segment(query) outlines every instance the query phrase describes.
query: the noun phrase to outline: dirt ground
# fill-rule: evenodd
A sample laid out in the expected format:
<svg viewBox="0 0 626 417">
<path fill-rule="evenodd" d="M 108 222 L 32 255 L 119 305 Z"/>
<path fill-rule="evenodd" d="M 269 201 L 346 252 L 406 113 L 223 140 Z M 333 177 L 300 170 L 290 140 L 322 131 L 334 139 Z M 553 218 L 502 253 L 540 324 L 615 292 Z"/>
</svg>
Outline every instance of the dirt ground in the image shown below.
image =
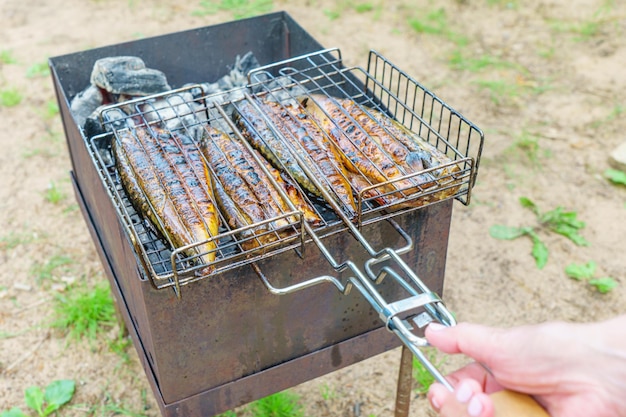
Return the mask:
<svg viewBox="0 0 626 417">
<path fill-rule="evenodd" d="M 625 243 L 626 229 L 626 187 L 613 186 L 604 176 L 610 152 L 626 140 L 626 3 L 612 0 L 478 1 L 309 1 L 274 1 L 272 10 L 285 10 L 323 45 L 340 48 L 347 64 L 365 65 L 370 48 L 380 52 L 479 126 L 485 134 L 484 152 L 471 205 L 454 204 L 443 299 L 460 320 L 505 326 L 553 320 L 584 321 L 600 320 L 626 311 Z M 23 100 L 16 106 L 1 105 L 0 166 L 0 411 L 20 406 L 25 411 L 24 390 L 31 385 L 44 386 L 57 379 L 77 380 L 75 397 L 60 415 L 160 415 L 133 347 L 128 348 L 129 361 L 108 350 L 107 343 L 66 343 L 66 338 L 44 325 L 52 313 L 54 294 L 83 281 L 92 286 L 106 278 L 72 192 L 68 174 L 71 167 L 60 117 L 54 111 L 55 97 L 50 77 L 42 68 L 50 57 L 115 43 L 209 25 L 234 19 L 231 11 L 197 15 L 201 3 L 164 0 L 27 0 L 3 0 L 0 6 L 0 91 L 19 92 Z M 393 414 L 399 349 L 295 387 L 308 416 L 385 416 Z M 590 245 L 578 246 L 561 236 L 537 228 L 550 253 L 546 267 L 538 270 L 531 255 L 531 240 L 525 237 L 509 241 L 496 240 L 489 235 L 491 225 L 537 226 L 535 215 L 519 204 L 519 197 L 530 197 L 543 212 L 559 207 L 575 212 L 586 225 L 581 232 Z M 599 294 L 590 284 L 568 278 L 563 269 L 571 263 L 581 264 L 596 261 L 596 277 L 612 277 L 619 285 L 607 294 Z M 423 397 L 415 396 L 410 415 L 433 415 Z M 463 359 L 439 356 L 444 371 L 454 369 Z M 53 260 L 62 263 L 45 275 L 42 269 Z"/>
</svg>

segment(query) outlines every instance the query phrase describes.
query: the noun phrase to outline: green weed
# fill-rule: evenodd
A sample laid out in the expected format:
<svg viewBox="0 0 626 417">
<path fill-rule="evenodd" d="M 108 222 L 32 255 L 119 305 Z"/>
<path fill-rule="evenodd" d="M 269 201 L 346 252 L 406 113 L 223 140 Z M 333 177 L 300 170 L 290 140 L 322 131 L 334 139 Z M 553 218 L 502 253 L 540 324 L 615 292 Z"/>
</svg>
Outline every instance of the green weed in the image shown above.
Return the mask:
<svg viewBox="0 0 626 417">
<path fill-rule="evenodd" d="M 366 2 L 367 3 L 359 3 L 354 5 L 354 10 L 358 13 L 365 13 L 369 12 L 374 11 L 376 7 L 374 4 Z"/>
<path fill-rule="evenodd" d="M 131 360 L 127 350 L 131 347 L 131 341 L 129 337 L 124 334 L 124 330 L 123 323 L 119 323 L 120 325 L 120 330 L 116 338 L 109 341 L 108 344 L 110 350 L 115 353 L 122 359 L 123 363 L 127 363 Z"/>
<path fill-rule="evenodd" d="M 539 210 L 536 204 L 526 197 L 520 197 L 520 205 L 531 210 L 536 215 L 538 224 L 536 226 L 512 227 L 501 225 L 493 225 L 489 230 L 490 235 L 497 239 L 506 240 L 510 240 L 525 236 L 530 237 L 533 243 L 531 254 L 535 260 L 537 268 L 542 269 L 546 264 L 548 260 L 549 252 L 547 247 L 540 238 L 536 230 L 548 230 L 566 237 L 577 245 L 582 246 L 586 246 L 589 244 L 585 238 L 579 234 L 580 230 L 585 227 L 585 223 L 577 219 L 577 212 L 566 211 L 561 207 L 542 213 Z"/>
<path fill-rule="evenodd" d="M 333 9 L 324 9 L 323 12 L 326 17 L 330 20 L 334 20 L 338 19 L 341 15 L 341 13 L 339 10 Z"/>
<path fill-rule="evenodd" d="M 515 0 L 487 0 L 487 4 L 491 6 L 497 6 L 506 8 L 511 9 L 517 9 L 518 7 L 518 2 Z"/>
<path fill-rule="evenodd" d="M 571 264 L 566 267 L 565 270 L 566 275 L 572 279 L 585 281 L 599 292 L 603 294 L 608 293 L 618 285 L 617 281 L 611 277 L 606 277 L 594 278 L 597 265 L 594 261 L 590 261 L 585 264 Z"/>
<path fill-rule="evenodd" d="M 354 11 L 360 14 L 375 12 L 374 18 L 376 19 L 380 17 L 380 13 L 382 10 L 382 4 L 377 4 L 370 2 L 365 2 L 346 0 L 334 3 L 334 8 L 330 9 L 324 9 L 323 12 L 326 17 L 330 20 L 335 20 L 341 17 L 342 14 L 347 11 L 349 12 Z"/>
<path fill-rule="evenodd" d="M 614 0 L 605 0 L 592 15 L 590 19 L 583 21 L 570 22 L 556 19 L 547 21 L 554 31 L 569 33 L 574 35 L 574 41 L 586 41 L 599 35 L 606 28 L 608 23 L 615 21 L 619 21 L 624 16 L 612 16 L 611 13 L 614 8 Z"/>
<path fill-rule="evenodd" d="M 516 97 L 519 97 L 522 93 L 522 88 L 517 83 L 513 83 L 503 80 L 478 80 L 473 83 L 478 85 L 480 89 L 488 91 L 491 100 L 494 104 L 499 105 L 506 101 L 509 101 Z"/>
<path fill-rule="evenodd" d="M 13 249 L 18 246 L 23 245 L 29 244 L 35 240 L 34 234 L 30 233 L 24 233 L 12 231 L 7 235 L 0 237 L 0 250 L 9 250 Z"/>
<path fill-rule="evenodd" d="M 57 204 L 64 200 L 66 197 L 65 193 L 60 189 L 54 181 L 51 181 L 48 186 L 45 192 L 44 191 L 44 196 L 45 200 L 53 204 Z"/>
<path fill-rule="evenodd" d="M 50 72 L 49 66 L 47 62 L 39 62 L 41 63 L 36 63 L 32 65 L 27 69 L 26 73 L 26 77 L 29 78 L 42 77 L 47 76 L 51 73 Z"/>
<path fill-rule="evenodd" d="M 413 30 L 419 34 L 425 34 L 439 36 L 446 38 L 458 46 L 465 46 L 468 42 L 467 38 L 455 32 L 450 29 L 445 10 L 442 8 L 423 13 L 421 13 L 419 17 L 412 17 L 408 19 L 408 24 Z"/>
<path fill-rule="evenodd" d="M 54 413 L 71 400 L 74 394 L 75 388 L 75 382 L 71 380 L 57 380 L 50 383 L 43 391 L 40 387 L 34 386 L 26 388 L 24 396 L 26 405 L 31 409 L 36 412 L 38 417 L 46 417 Z M 15 407 L 9 410 L 0 413 L 0 417 L 29 417 L 29 414 L 25 414 L 20 408 Z"/>
<path fill-rule="evenodd" d="M 295 394 L 288 391 L 283 391 L 263 398 L 252 403 L 249 407 L 255 417 L 303 417 L 304 413 L 301 405 L 299 402 L 299 397 Z"/>
<path fill-rule="evenodd" d="M 140 417 L 144 417 L 147 415 L 133 410 L 123 403 L 115 401 L 109 393 L 105 392 L 104 398 L 96 405 L 88 406 L 88 411 L 87 415 L 92 416 L 117 416 Z M 80 406 L 81 410 L 85 410 L 85 406 Z"/>
<path fill-rule="evenodd" d="M 200 8 L 191 13 L 196 16 L 203 16 L 209 14 L 215 14 L 221 11 L 227 11 L 232 13 L 234 19 L 240 19 L 270 12 L 273 8 L 273 4 L 272 0 L 220 0 L 219 2 L 208 0 L 202 0 L 200 3 Z"/>
<path fill-rule="evenodd" d="M 10 50 L 3 50 L 1 51 L 0 52 L 0 64 L 13 64 L 17 63 L 17 61 L 13 56 L 13 52 Z"/>
<path fill-rule="evenodd" d="M 42 109 L 38 110 L 38 114 L 45 120 L 49 120 L 55 118 L 59 113 L 59 108 L 57 103 L 55 100 L 51 100 L 46 102 L 46 103 Z"/>
<path fill-rule="evenodd" d="M 117 324 L 114 302 L 111 296 L 108 281 L 99 281 L 92 289 L 85 284 L 72 287 L 65 292 L 57 294 L 55 299 L 54 316 L 50 326 L 66 332 L 69 340 L 76 340 L 85 338 L 93 342 L 99 334 L 103 332 L 105 328 L 111 328 Z"/>
<path fill-rule="evenodd" d="M 8 107 L 12 107 L 16 106 L 21 103 L 22 99 L 22 95 L 18 90 L 14 88 L 9 88 L 11 89 L 6 89 L 0 90 L 0 106 Z"/>
<path fill-rule="evenodd" d="M 50 259 L 43 263 L 37 261 L 30 269 L 30 275 L 35 277 L 37 284 L 41 285 L 44 281 L 51 280 L 56 274 L 58 269 L 62 269 L 62 273 L 68 270 L 67 266 L 73 264 L 73 260 L 71 257 L 63 255 L 53 255 Z"/>
<path fill-rule="evenodd" d="M 413 357 L 413 374 L 414 378 L 417 383 L 416 392 L 421 395 L 426 394 L 431 386 L 435 381 L 435 378 L 417 358 Z M 423 351 L 427 358 L 437 367 L 441 366 L 445 360 L 436 361 L 437 357 L 437 351 L 433 348 L 425 348 Z"/>
<path fill-rule="evenodd" d="M 550 156 L 550 152 L 541 148 L 539 143 L 540 137 L 524 129 L 520 134 L 518 134 L 512 145 L 505 151 L 506 154 L 514 156 L 521 154 L 535 167 L 539 167 L 542 158 Z"/>
<path fill-rule="evenodd" d="M 334 389 L 326 384 L 325 384 L 320 387 L 320 392 L 324 400 L 327 401 L 331 400 L 337 397 L 337 395 Z"/>
<path fill-rule="evenodd" d="M 505 60 L 492 55 L 473 56 L 469 57 L 464 54 L 462 50 L 458 49 L 452 52 L 449 62 L 452 68 L 458 70 L 464 70 L 472 72 L 478 72 L 487 69 L 511 69 L 521 73 L 529 73 L 524 67 L 517 63 Z"/>
<path fill-rule="evenodd" d="M 620 170 L 612 169 L 608 169 L 604 172 L 604 176 L 612 183 L 618 185 L 622 185 L 626 186 L 626 172 Z"/>
</svg>

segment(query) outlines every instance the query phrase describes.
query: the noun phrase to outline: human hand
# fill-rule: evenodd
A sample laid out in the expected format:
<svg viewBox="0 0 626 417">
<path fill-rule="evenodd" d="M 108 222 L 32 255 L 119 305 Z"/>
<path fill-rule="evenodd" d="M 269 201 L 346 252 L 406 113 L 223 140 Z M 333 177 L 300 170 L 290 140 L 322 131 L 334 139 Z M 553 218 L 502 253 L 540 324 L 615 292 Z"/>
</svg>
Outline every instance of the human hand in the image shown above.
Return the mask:
<svg viewBox="0 0 626 417">
<path fill-rule="evenodd" d="M 601 323 L 587 324 L 548 323 L 532 326 L 523 326 L 506 330 L 465 323 L 449 328 L 431 324 L 426 331 L 426 338 L 434 346 L 447 353 L 463 353 L 475 359 L 478 363 L 472 363 L 448 376 L 449 381 L 455 388 L 454 395 L 439 384 L 433 384 L 429 392 L 429 399 L 434 409 L 446 417 L 490 417 L 494 415 L 493 403 L 487 394 L 506 388 L 520 392 L 534 395 L 535 399 L 554 417 L 579 417 L 593 415 L 597 417 L 626 415 L 626 332 L 626 315 Z M 490 373 L 479 363 L 486 365 Z"/>
</svg>

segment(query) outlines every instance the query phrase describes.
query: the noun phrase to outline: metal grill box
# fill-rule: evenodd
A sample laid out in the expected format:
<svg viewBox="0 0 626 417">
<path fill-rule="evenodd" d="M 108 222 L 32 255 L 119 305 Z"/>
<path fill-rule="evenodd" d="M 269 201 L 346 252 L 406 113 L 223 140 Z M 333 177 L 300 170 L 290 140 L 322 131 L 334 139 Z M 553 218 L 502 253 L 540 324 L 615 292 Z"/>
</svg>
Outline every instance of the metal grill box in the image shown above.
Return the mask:
<svg viewBox="0 0 626 417">
<path fill-rule="evenodd" d="M 175 291 L 173 286 L 158 288 L 147 274 L 117 207 L 110 197 L 101 167 L 94 163 L 90 142 L 70 111 L 70 100 L 88 85 L 92 67 L 99 58 L 129 55 L 142 58 L 147 66 L 164 71 L 173 89 L 192 82 L 214 81 L 225 74 L 238 55 L 252 51 L 262 66 L 323 50 L 322 46 L 288 15 L 281 12 L 248 19 L 109 46 L 52 58 L 50 65 L 72 163 L 71 175 L 77 199 L 111 285 L 115 299 L 164 416 L 207 416 L 216 414 L 347 366 L 399 346 L 400 340 L 386 328 L 379 315 L 357 291 L 345 295 L 331 285 L 316 285 L 288 295 L 272 295 L 255 270 L 260 269 L 275 285 L 284 287 L 324 275 L 333 276 L 345 283 L 350 271 L 335 271 L 318 248 L 308 241 L 302 257 L 289 250 L 192 282 Z M 389 103 L 390 89 L 409 89 L 419 116 L 412 115 L 435 136 L 446 139 L 452 134 L 454 147 L 462 150 L 466 186 L 455 198 L 467 204 L 482 144 L 482 133 L 450 108 L 403 73 L 393 68 L 376 69 L 390 72 L 390 85 L 376 93 L 378 99 Z M 413 245 L 402 258 L 433 292 L 442 294 L 448 238 L 453 199 L 446 200 L 395 216 L 394 220 Z M 324 244 L 335 256 L 362 265 L 371 258 L 350 232 L 344 231 L 324 237 Z M 406 246 L 406 239 L 386 220 L 363 225 L 360 233 L 375 247 L 399 248 Z M 390 299 L 405 297 L 404 289 L 388 278 L 377 285 L 379 293 Z M 470 145 L 469 138 L 479 136 L 479 145 Z"/>
</svg>

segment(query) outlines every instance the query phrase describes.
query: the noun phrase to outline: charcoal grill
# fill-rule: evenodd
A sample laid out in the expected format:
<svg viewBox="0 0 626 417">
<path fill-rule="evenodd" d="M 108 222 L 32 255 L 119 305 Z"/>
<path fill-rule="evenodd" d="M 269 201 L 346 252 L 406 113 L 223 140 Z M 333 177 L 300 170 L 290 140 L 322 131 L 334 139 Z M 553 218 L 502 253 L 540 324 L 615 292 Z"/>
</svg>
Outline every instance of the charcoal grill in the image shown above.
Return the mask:
<svg viewBox="0 0 626 417">
<path fill-rule="evenodd" d="M 249 19 L 80 52 L 49 60 L 73 166 L 71 175 L 78 200 L 115 295 L 119 307 L 164 416 L 214 415 L 375 355 L 404 343 L 437 376 L 438 372 L 421 353 L 421 328 L 432 319 L 452 325 L 453 319 L 437 295 L 442 291 L 448 235 L 453 199 L 469 204 L 484 139 L 478 128 L 381 55 L 372 51 L 366 68 L 344 66 L 340 50 L 323 48 L 286 13 L 276 13 Z M 192 133 L 202 123 L 218 124 L 242 140 L 228 113 L 242 103 L 265 96 L 300 97 L 304 94 L 322 94 L 328 97 L 350 98 L 365 109 L 377 109 L 406 126 L 449 157 L 453 174 L 442 176 L 433 184 L 402 196 L 401 204 L 381 205 L 359 194 L 356 217 L 348 217 L 330 197 L 314 204 L 324 221 L 314 227 L 305 223 L 296 210 L 282 214 L 291 220 L 288 233 L 279 234 L 269 245 L 243 246 L 240 230 L 222 229 L 217 241 L 215 261 L 209 270 L 181 248 L 173 247 L 136 213 L 118 181 L 110 145 L 118 138 L 119 119 L 111 116 L 121 108 L 128 118 L 149 126 L 156 123 Z M 69 110 L 70 100 L 86 86 L 95 60 L 115 55 L 134 55 L 166 73 L 174 90 L 113 105 L 101 110 L 101 121 L 108 133 L 88 136 Z M 224 93 L 206 94 L 198 82 L 217 79 L 238 54 L 251 50 L 263 65 L 249 73 L 247 86 Z M 349 293 L 355 287 L 363 297 Z M 158 106 L 169 108 L 165 117 Z"/>
</svg>

